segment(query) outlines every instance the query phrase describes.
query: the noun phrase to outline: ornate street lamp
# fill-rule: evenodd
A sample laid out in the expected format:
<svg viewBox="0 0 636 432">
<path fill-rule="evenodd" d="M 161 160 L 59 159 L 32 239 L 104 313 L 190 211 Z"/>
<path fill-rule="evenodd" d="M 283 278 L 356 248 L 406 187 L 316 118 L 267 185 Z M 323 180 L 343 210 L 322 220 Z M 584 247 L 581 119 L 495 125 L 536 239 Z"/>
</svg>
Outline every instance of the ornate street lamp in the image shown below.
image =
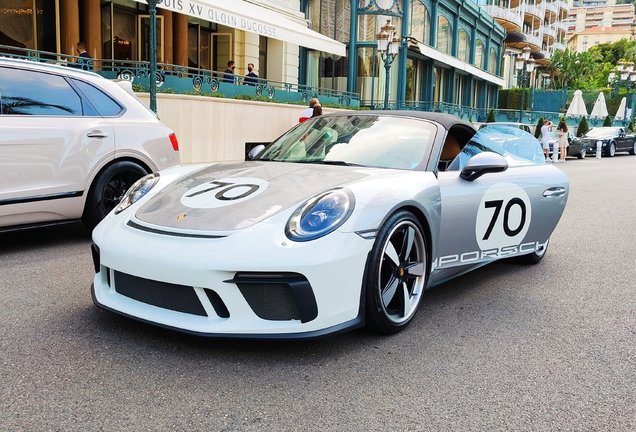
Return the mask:
<svg viewBox="0 0 636 432">
<path fill-rule="evenodd" d="M 614 91 L 617 93 L 621 86 L 625 86 L 627 94 L 626 99 L 625 109 L 623 117 L 623 126 L 627 126 L 627 111 L 628 101 L 630 101 L 630 88 L 636 88 L 636 71 L 634 71 L 634 63 L 631 61 L 626 64 L 621 59 L 617 64 L 616 69 L 611 69 L 608 76 L 608 83 L 614 87 Z M 634 99 L 632 94 L 630 122 L 633 122 L 634 112 Z M 616 71 L 618 71 L 618 77 Z"/>
<path fill-rule="evenodd" d="M 395 27 L 391 24 L 391 20 L 387 18 L 387 23 L 382 27 L 380 31 L 376 36 L 378 52 L 384 64 L 385 70 L 385 82 L 384 105 L 384 109 L 388 109 L 388 102 L 390 79 L 390 69 L 396 56 L 399 52 L 400 46 L 400 40 L 396 34 Z"/>
<path fill-rule="evenodd" d="M 527 46 L 522 49 L 521 55 L 517 57 L 515 64 L 515 68 L 520 72 L 520 78 L 522 86 L 521 100 L 520 115 L 519 122 L 522 123 L 523 113 L 525 101 L 525 91 L 526 81 L 531 75 L 534 70 L 536 61 L 530 57 L 531 50 L 529 46 Z"/>
</svg>

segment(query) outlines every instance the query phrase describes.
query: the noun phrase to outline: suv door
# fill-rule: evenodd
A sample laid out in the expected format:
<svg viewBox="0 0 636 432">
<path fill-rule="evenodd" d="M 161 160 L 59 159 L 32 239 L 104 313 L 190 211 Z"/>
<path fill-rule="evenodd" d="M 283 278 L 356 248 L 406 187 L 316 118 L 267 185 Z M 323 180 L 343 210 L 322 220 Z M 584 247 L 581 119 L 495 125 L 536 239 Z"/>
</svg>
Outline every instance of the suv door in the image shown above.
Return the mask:
<svg viewBox="0 0 636 432">
<path fill-rule="evenodd" d="M 91 170 L 114 155 L 114 134 L 112 126 L 102 118 L 88 102 L 64 76 L 20 68 L 0 67 L 0 227 L 4 220 L 20 215 L 19 224 L 59 219 L 79 218 L 82 214 L 85 189 Z M 64 205 L 59 205 L 60 200 L 64 200 Z"/>
</svg>

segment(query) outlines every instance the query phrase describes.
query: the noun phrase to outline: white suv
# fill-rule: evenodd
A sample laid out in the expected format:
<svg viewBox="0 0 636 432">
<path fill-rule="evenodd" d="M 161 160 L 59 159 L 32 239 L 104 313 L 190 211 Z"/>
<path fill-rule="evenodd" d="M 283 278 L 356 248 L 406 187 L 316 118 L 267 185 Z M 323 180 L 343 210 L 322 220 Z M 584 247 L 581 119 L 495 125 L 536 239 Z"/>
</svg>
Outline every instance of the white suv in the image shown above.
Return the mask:
<svg viewBox="0 0 636 432">
<path fill-rule="evenodd" d="M 0 232 L 50 224 L 81 220 L 90 230 L 117 204 L 124 193 L 135 181 L 148 173 L 179 164 L 178 142 L 173 131 L 162 123 L 133 93 L 117 83 L 106 79 L 97 74 L 67 67 L 13 59 L 0 58 Z"/>
</svg>

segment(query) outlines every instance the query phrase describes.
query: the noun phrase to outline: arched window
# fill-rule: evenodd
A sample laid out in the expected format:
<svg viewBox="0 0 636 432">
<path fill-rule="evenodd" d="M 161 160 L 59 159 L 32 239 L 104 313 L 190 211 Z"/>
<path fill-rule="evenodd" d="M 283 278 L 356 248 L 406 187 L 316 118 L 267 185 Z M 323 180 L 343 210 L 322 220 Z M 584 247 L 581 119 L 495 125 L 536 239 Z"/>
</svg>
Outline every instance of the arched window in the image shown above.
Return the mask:
<svg viewBox="0 0 636 432">
<path fill-rule="evenodd" d="M 461 29 L 459 32 L 458 48 L 457 57 L 460 61 L 469 62 L 470 52 L 469 38 L 468 34 L 465 30 Z"/>
<path fill-rule="evenodd" d="M 417 0 L 414 0 L 411 4 L 411 16 L 409 34 L 421 42 L 427 45 L 430 45 L 430 15 L 424 4 Z"/>
<path fill-rule="evenodd" d="M 496 74 L 497 62 L 497 57 L 496 52 L 494 48 L 491 48 L 490 51 L 488 65 L 488 72 L 493 73 L 491 74 Z"/>
<path fill-rule="evenodd" d="M 450 49 L 451 51 L 452 44 L 451 29 L 450 24 L 447 18 L 440 16 L 438 19 L 437 42 L 436 46 L 438 50 L 442 52 L 447 54 L 451 54 Z"/>
<path fill-rule="evenodd" d="M 483 69 L 484 67 L 483 61 L 484 55 L 484 48 L 483 43 L 481 40 L 477 40 L 475 46 L 475 50 L 474 65 L 479 68 Z"/>
</svg>

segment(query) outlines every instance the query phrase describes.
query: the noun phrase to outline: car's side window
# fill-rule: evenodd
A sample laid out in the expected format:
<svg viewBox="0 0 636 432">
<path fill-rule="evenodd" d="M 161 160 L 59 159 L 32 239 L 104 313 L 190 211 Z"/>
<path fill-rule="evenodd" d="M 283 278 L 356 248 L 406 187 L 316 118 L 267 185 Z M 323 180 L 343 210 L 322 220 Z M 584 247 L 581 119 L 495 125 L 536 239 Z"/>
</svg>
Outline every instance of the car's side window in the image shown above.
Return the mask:
<svg viewBox="0 0 636 432">
<path fill-rule="evenodd" d="M 73 79 L 73 82 L 87 98 L 100 115 L 105 117 L 112 116 L 116 116 L 120 114 L 122 110 L 122 107 L 106 94 L 92 85 L 80 80 Z"/>
<path fill-rule="evenodd" d="M 33 115 L 56 116 L 82 116 L 81 100 L 79 96 L 62 76 L 32 71 L 9 68 L 0 68 L 0 115 Z"/>
</svg>

